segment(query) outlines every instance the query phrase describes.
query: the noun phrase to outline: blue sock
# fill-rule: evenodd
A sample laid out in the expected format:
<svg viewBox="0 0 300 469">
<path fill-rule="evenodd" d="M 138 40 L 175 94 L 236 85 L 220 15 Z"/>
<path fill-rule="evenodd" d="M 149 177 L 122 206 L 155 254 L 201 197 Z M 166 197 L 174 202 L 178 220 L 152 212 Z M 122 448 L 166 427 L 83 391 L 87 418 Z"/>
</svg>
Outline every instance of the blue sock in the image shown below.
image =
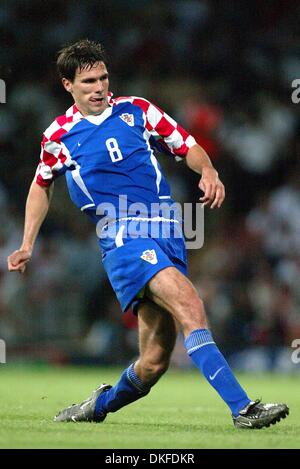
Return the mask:
<svg viewBox="0 0 300 469">
<path fill-rule="evenodd" d="M 100 394 L 96 402 L 96 406 L 95 411 L 97 415 L 105 414 L 109 412 L 115 412 L 124 406 L 137 400 L 149 393 L 151 386 L 144 384 L 135 373 L 134 368 L 134 364 L 131 364 L 123 373 L 117 384 L 107 391 Z"/>
<path fill-rule="evenodd" d="M 234 376 L 227 362 L 216 345 L 209 330 L 205 329 L 198 329 L 191 332 L 189 336 L 185 338 L 185 345 L 188 353 L 195 365 L 203 374 L 208 381 L 216 390 L 231 410 L 233 415 L 237 416 L 240 410 L 246 406 L 251 401 Z"/>
</svg>

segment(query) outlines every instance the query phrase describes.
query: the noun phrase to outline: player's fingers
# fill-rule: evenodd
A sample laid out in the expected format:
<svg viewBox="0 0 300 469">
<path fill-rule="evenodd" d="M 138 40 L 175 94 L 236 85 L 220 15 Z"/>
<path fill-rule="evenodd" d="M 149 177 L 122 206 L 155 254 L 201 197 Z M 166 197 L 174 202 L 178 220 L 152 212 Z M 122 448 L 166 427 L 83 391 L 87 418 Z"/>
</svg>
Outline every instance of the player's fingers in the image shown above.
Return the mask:
<svg viewBox="0 0 300 469">
<path fill-rule="evenodd" d="M 22 275 L 24 273 L 26 269 L 26 265 L 25 264 L 19 268 L 19 271 Z"/>
<path fill-rule="evenodd" d="M 21 268 L 23 264 L 22 262 L 18 262 L 17 264 L 15 263 L 8 262 L 8 270 L 11 272 L 20 270 L 20 268 Z"/>
<path fill-rule="evenodd" d="M 212 184 L 208 183 L 205 186 L 204 194 L 200 199 L 201 202 L 211 201 L 213 198 L 214 193 L 213 186 Z"/>
<path fill-rule="evenodd" d="M 202 180 L 204 179 L 201 179 L 199 185 L 200 190 L 205 194 L 206 190 L 206 186 L 205 181 Z"/>
<path fill-rule="evenodd" d="M 13 259 L 8 259 L 8 269 L 11 270 L 17 270 L 17 269 L 19 265 L 19 261 L 15 260 L 17 259 L 11 258 Z"/>
<path fill-rule="evenodd" d="M 224 200 L 225 196 L 225 190 L 224 186 L 220 180 L 214 181 L 211 183 L 206 179 L 201 179 L 199 184 L 199 188 L 204 192 L 204 195 L 199 199 L 203 206 L 207 205 L 212 203 L 211 208 L 220 207 Z"/>
<path fill-rule="evenodd" d="M 18 264 L 18 263 L 13 255 L 12 255 L 7 258 L 8 270 L 15 270 L 15 269 Z"/>
<path fill-rule="evenodd" d="M 15 272 L 24 273 L 26 269 L 26 264 L 27 262 L 23 263 L 21 263 L 16 266 L 13 265 L 8 267 L 8 270 L 11 272 Z"/>
<path fill-rule="evenodd" d="M 208 199 L 203 201 L 201 200 L 200 200 L 202 204 L 203 207 L 211 203 L 211 201 L 212 200 Z"/>
<path fill-rule="evenodd" d="M 220 208 L 219 207 L 220 199 L 219 190 L 217 190 L 215 198 L 213 202 L 210 207 L 212 209 L 216 207 Z"/>
<path fill-rule="evenodd" d="M 9 271 L 18 271 L 23 268 L 23 267 L 30 259 L 30 254 L 26 252 L 22 251 L 15 251 L 7 258 L 8 268 Z"/>
<path fill-rule="evenodd" d="M 225 196 L 225 189 L 223 185 L 222 185 L 217 188 L 214 200 L 210 208 L 212 209 L 216 207 L 219 208 L 222 204 L 224 200 Z"/>
<path fill-rule="evenodd" d="M 208 199 L 212 200 L 214 196 L 215 188 L 214 190 L 214 185 L 212 184 L 208 184 L 206 190 L 205 195 Z"/>
<path fill-rule="evenodd" d="M 220 195 L 218 205 L 218 209 L 221 206 L 225 198 L 225 188 L 223 184 L 221 184 L 220 191 Z"/>
</svg>

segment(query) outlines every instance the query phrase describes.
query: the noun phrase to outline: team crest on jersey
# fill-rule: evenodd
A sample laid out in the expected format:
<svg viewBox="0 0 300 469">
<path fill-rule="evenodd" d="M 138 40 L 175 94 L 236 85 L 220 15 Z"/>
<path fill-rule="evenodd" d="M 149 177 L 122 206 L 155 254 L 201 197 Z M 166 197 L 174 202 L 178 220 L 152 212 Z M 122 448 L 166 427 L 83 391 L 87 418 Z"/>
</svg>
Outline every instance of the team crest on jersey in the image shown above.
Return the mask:
<svg viewBox="0 0 300 469">
<path fill-rule="evenodd" d="M 124 113 L 119 116 L 124 122 L 130 126 L 134 126 L 134 116 L 133 114 L 125 113 Z"/>
<path fill-rule="evenodd" d="M 150 250 L 148 250 L 144 251 L 140 257 L 144 260 L 154 265 L 155 264 L 158 262 L 156 253 L 154 249 Z"/>
</svg>

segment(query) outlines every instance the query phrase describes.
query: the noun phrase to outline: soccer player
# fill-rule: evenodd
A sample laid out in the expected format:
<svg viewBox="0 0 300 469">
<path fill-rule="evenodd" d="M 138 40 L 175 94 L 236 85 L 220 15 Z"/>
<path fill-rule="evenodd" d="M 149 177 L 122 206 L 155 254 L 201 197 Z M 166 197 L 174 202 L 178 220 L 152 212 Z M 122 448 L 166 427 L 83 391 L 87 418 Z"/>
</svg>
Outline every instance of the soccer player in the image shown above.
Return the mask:
<svg viewBox="0 0 300 469">
<path fill-rule="evenodd" d="M 103 421 L 109 412 L 114 412 L 128 404 L 146 396 L 168 367 L 177 334 L 177 323 L 181 328 L 185 338 L 185 347 L 193 362 L 229 407 L 235 427 L 249 429 L 267 427 L 288 416 L 289 410 L 286 404 L 263 404 L 258 400 L 252 401 L 236 379 L 222 354 L 219 350 L 208 327 L 204 306 L 187 274 L 185 242 L 179 228 L 180 220 L 166 215 L 159 205 L 163 201 L 168 208 L 172 205 L 169 186 L 155 157 L 153 149 L 158 148 L 175 157 L 184 158 L 188 167 L 201 175 L 199 187 L 203 192 L 200 202 L 212 208 L 220 208 L 225 196 L 224 187 L 207 154 L 185 130 L 163 111 L 145 99 L 134 97 L 113 98 L 109 90 L 109 80 L 104 53 L 101 45 L 88 40 L 82 40 L 60 50 L 57 62 L 58 70 L 65 90 L 73 96 L 74 104 L 61 116 L 57 117 L 44 133 L 40 161 L 27 198 L 23 241 L 21 247 L 8 257 L 8 270 L 23 272 L 31 257 L 35 241 L 50 204 L 55 179 L 64 173 L 72 201 L 96 223 L 104 267 L 123 310 L 131 306 L 138 316 L 139 342 L 140 354 L 138 360 L 127 368 L 114 386 L 104 384 L 98 387 L 86 401 L 63 409 L 54 419 L 58 422 Z M 136 213 L 128 212 L 123 202 L 126 196 L 129 206 L 139 207 Z M 113 207 L 113 213 L 107 214 L 102 207 Z M 168 227 L 170 234 L 165 236 Z"/>
</svg>

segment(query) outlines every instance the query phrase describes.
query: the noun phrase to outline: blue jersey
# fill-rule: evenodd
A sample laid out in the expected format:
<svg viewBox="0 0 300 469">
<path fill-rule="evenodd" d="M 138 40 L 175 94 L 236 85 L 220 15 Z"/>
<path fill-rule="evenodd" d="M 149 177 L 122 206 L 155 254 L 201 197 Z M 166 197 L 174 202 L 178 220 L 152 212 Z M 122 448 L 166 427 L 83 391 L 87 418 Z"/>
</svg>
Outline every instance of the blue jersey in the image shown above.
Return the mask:
<svg viewBox="0 0 300 469">
<path fill-rule="evenodd" d="M 44 133 L 40 162 L 36 174 L 36 183 L 47 187 L 58 175 L 65 174 L 71 199 L 82 211 L 87 211 L 97 221 L 96 211 L 99 204 L 112 204 L 115 208 L 116 219 L 121 218 L 124 214 L 120 212 L 124 206 L 120 207 L 120 195 L 126 196 L 128 205 L 139 203 L 146 207 L 149 215 L 151 204 L 170 199 L 170 188 L 153 151 L 156 148 L 179 158 L 183 158 L 196 141 L 168 115 L 145 99 L 133 97 L 118 98 L 114 99 L 109 95 L 109 107 L 100 115 L 83 117 L 74 104 L 64 115 L 57 118 Z"/>
</svg>

